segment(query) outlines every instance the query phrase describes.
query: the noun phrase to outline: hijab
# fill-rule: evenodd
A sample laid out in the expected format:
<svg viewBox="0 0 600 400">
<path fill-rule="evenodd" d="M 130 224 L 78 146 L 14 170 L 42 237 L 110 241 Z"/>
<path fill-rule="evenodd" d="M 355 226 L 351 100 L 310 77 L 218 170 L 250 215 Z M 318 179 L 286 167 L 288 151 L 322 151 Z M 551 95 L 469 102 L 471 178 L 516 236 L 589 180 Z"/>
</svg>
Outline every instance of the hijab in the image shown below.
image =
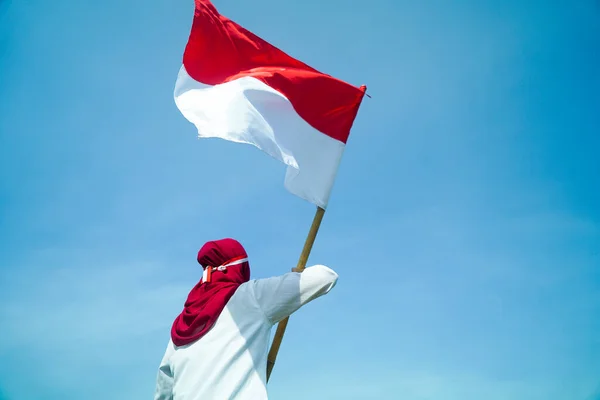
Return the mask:
<svg viewBox="0 0 600 400">
<path fill-rule="evenodd" d="M 185 303 L 183 311 L 179 314 L 172 325 L 171 336 L 173 343 L 177 346 L 183 346 L 191 343 L 203 337 L 213 326 L 224 308 L 239 286 L 250 280 L 250 269 L 245 248 L 237 241 L 229 238 L 220 240 L 207 242 L 198 252 L 197 261 L 201 264 L 205 271 L 203 278 L 191 290 Z M 207 280 L 207 271 L 211 277 Z"/>
</svg>

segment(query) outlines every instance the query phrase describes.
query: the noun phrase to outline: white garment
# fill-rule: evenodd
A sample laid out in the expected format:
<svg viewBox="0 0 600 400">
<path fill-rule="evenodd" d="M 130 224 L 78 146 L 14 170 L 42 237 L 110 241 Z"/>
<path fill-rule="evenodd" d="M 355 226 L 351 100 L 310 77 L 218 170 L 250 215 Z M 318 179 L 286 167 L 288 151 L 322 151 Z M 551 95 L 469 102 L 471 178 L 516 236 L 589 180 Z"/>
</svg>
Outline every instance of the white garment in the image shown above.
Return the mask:
<svg viewBox="0 0 600 400">
<path fill-rule="evenodd" d="M 271 328 L 280 321 L 314 299 L 327 293 L 336 285 L 338 275 L 328 267 L 318 265 L 304 269 L 303 273 L 290 273 L 277 277 L 249 281 L 241 285 L 228 302 L 211 330 L 197 341 L 185 346 L 177 347 L 170 341 L 158 371 L 155 400 L 267 400 L 266 376 L 267 355 Z"/>
</svg>

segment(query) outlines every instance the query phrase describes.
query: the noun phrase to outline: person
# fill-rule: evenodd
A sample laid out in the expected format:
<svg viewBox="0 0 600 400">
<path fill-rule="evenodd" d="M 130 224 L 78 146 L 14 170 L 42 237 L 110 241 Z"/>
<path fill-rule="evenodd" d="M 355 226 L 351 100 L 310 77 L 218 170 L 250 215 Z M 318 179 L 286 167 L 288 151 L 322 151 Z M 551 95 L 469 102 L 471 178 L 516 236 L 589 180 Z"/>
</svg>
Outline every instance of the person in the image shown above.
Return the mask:
<svg viewBox="0 0 600 400">
<path fill-rule="evenodd" d="M 338 276 L 332 269 L 322 265 L 309 266 L 302 273 L 290 272 L 280 276 L 264 279 L 250 280 L 250 267 L 246 252 L 240 243 L 231 238 L 206 243 L 199 251 L 197 259 L 204 269 L 202 279 L 189 293 L 183 310 L 174 321 L 168 346 L 159 367 L 154 400 L 268 400 L 266 384 L 267 355 L 271 328 L 280 321 L 311 301 L 329 292 L 336 284 Z"/>
</svg>

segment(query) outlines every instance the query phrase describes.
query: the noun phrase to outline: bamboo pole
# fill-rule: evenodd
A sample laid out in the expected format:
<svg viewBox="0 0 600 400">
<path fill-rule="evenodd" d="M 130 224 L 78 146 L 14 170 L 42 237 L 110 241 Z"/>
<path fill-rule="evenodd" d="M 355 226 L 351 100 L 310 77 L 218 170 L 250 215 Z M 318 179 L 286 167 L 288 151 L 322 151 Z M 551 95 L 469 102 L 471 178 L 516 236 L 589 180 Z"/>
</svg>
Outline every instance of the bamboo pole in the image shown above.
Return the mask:
<svg viewBox="0 0 600 400">
<path fill-rule="evenodd" d="M 305 268 L 323 217 L 326 210 L 317 206 L 317 210 L 307 237 L 297 265 L 295 270 L 298 272 L 302 272 Z M 268 381 L 272 372 L 282 340 L 290 317 L 287 317 L 279 322 L 271 347 L 268 354 L 267 363 L 267 381 Z"/>
</svg>

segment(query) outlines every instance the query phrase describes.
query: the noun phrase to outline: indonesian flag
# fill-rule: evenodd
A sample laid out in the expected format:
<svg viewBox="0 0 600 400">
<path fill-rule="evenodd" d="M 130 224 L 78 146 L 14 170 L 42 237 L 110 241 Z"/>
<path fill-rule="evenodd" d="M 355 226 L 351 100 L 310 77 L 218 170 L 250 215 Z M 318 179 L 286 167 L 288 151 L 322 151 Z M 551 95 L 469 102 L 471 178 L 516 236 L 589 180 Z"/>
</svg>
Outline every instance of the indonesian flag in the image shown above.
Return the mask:
<svg viewBox="0 0 600 400">
<path fill-rule="evenodd" d="M 365 85 L 359 88 L 320 72 L 297 60 L 220 14 L 210 0 L 195 0 L 195 15 L 174 90 L 175 103 L 185 118 L 195 125 L 200 137 L 215 137 L 234 142 L 250 144 L 288 165 L 284 186 L 292 193 L 322 208 L 326 208 L 339 164 L 353 123 L 366 90 Z"/>
</svg>

